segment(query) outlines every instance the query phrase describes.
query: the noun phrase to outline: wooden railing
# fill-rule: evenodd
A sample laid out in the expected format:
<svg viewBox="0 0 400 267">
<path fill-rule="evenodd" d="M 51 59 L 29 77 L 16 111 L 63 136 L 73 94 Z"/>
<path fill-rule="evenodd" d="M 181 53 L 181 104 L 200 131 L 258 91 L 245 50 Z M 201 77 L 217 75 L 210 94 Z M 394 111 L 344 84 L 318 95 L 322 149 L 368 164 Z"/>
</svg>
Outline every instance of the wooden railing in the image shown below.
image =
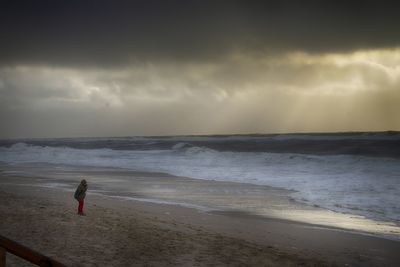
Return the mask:
<svg viewBox="0 0 400 267">
<path fill-rule="evenodd" d="M 11 253 L 41 267 L 65 267 L 67 266 L 59 262 L 41 254 L 29 248 L 7 238 L 0 235 L 0 267 L 6 267 L 6 252 Z"/>
</svg>

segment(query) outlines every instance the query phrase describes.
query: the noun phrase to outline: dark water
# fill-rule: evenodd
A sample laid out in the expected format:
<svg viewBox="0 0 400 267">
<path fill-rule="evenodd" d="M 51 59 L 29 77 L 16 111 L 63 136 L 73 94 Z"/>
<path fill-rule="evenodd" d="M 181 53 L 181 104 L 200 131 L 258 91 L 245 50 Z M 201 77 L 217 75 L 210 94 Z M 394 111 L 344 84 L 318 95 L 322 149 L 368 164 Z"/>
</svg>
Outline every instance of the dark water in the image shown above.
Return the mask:
<svg viewBox="0 0 400 267">
<path fill-rule="evenodd" d="M 5 147 L 9 147 L 17 143 L 23 143 L 31 145 L 47 147 L 65 147 L 81 149 L 97 149 L 106 148 L 116 150 L 165 150 L 172 149 L 175 145 L 190 147 L 206 147 L 217 151 L 291 153 L 323 155 L 352 155 L 400 158 L 400 132 L 391 132 L 368 132 L 346 133 L 325 133 L 303 134 L 264 134 L 242 135 L 218 135 L 196 136 L 168 136 L 146 137 L 121 137 L 99 138 L 67 138 L 45 139 L 14 139 L 0 140 L 0 146 Z"/>
</svg>

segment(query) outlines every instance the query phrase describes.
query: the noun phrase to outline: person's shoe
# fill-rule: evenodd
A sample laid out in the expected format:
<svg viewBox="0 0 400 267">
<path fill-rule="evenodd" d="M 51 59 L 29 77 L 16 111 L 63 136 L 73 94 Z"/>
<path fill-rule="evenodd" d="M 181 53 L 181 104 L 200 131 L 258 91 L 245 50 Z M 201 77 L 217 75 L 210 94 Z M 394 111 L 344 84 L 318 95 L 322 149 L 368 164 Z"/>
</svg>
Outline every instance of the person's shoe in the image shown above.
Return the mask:
<svg viewBox="0 0 400 267">
<path fill-rule="evenodd" d="M 82 212 L 78 212 L 78 215 L 85 216 L 86 214 Z"/>
</svg>

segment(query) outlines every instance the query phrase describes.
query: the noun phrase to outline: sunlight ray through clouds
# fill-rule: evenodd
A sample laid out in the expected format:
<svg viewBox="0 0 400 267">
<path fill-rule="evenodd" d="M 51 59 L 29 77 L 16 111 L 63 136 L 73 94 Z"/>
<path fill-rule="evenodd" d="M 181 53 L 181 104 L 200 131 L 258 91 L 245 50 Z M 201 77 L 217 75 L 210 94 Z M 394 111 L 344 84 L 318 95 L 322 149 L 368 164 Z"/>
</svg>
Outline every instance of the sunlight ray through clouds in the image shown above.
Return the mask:
<svg viewBox="0 0 400 267">
<path fill-rule="evenodd" d="M 108 121 L 122 112 L 130 123 L 123 126 L 129 132 L 137 125 L 146 125 L 140 128 L 140 134 L 150 133 L 153 129 L 152 125 L 162 125 L 161 134 L 183 134 L 188 132 L 182 125 L 189 125 L 197 132 L 213 132 L 217 133 L 232 132 L 269 132 L 302 131 L 341 131 L 345 129 L 358 130 L 400 129 L 400 122 L 396 114 L 400 113 L 400 49 L 388 49 L 357 51 L 349 53 L 336 53 L 316 54 L 297 52 L 258 56 L 236 52 L 216 62 L 166 63 L 157 63 L 136 64 L 113 69 L 91 68 L 78 69 L 29 65 L 0 68 L 0 90 L 3 115 L 12 112 L 28 113 L 32 116 L 39 112 L 54 112 L 61 111 L 74 114 L 74 110 L 86 111 L 88 116 L 73 116 L 80 125 L 91 118 L 90 113 L 97 111 L 109 114 L 103 122 L 99 121 L 94 125 L 100 129 L 106 127 Z M 169 126 L 160 122 L 168 117 L 172 118 L 180 114 L 180 120 Z"/>
</svg>

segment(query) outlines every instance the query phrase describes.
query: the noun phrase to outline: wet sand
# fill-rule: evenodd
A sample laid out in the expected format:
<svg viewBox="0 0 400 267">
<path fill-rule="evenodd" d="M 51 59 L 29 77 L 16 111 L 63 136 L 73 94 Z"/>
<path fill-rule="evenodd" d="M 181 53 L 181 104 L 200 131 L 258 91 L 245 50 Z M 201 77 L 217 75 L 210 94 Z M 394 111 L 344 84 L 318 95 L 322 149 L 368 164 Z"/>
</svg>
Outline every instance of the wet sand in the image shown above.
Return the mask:
<svg viewBox="0 0 400 267">
<path fill-rule="evenodd" d="M 174 205 L 159 204 L 116 198 L 99 194 L 88 194 L 85 207 L 87 216 L 76 216 L 76 204 L 70 191 L 57 188 L 46 188 L 35 186 L 32 178 L 2 176 L 0 182 L 0 234 L 22 243 L 59 260 L 70 266 L 300 266 L 398 266 L 400 262 L 400 242 L 369 236 L 345 232 L 329 227 L 319 227 L 309 224 L 274 218 L 268 218 L 237 211 L 207 211 Z M 24 266 L 19 259 L 8 257 L 9 266 Z"/>
<path fill-rule="evenodd" d="M 386 222 L 369 219 L 359 215 L 339 213 L 313 205 L 296 201 L 292 197 L 293 191 L 282 188 L 234 182 L 222 181 L 204 180 L 173 176 L 166 173 L 144 172 L 113 168 L 83 167 L 69 167 L 65 166 L 33 164 L 13 166 L 7 165 L 1 166 L 0 176 L 13 176 L 12 180 L 4 178 L 2 183 L 26 185 L 41 187 L 54 187 L 73 192 L 83 176 L 90 184 L 89 194 L 105 195 L 113 198 L 163 204 L 173 204 L 197 209 L 203 211 L 255 215 L 270 218 L 288 220 L 361 233 L 380 236 L 400 241 L 400 225 L 393 222 Z"/>
</svg>

